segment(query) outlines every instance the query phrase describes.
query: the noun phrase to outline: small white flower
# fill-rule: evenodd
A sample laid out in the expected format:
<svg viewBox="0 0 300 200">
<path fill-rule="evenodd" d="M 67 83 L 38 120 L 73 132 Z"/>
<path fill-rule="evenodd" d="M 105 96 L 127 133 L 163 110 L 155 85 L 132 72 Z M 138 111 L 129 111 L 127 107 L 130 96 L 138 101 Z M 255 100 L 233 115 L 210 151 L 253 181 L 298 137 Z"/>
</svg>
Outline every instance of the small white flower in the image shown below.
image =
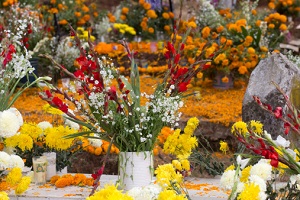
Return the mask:
<svg viewBox="0 0 300 200">
<path fill-rule="evenodd" d="M 53 127 L 51 123 L 47 121 L 43 121 L 39 123 L 38 122 L 37 126 L 44 130 L 48 128 L 52 128 Z"/>
<path fill-rule="evenodd" d="M 275 143 L 276 145 L 282 147 L 286 148 L 290 146 L 290 141 L 287 140 L 280 135 L 279 135 L 276 140 Z"/>
<path fill-rule="evenodd" d="M 239 164 L 241 169 L 244 169 L 248 163 L 250 159 L 251 158 L 244 159 L 243 160 L 239 154 L 237 157 L 237 164 Z"/>
<path fill-rule="evenodd" d="M 92 146 L 97 147 L 95 148 L 100 147 L 101 147 L 103 143 L 101 139 L 89 138 L 88 139 L 88 140 Z"/>
</svg>

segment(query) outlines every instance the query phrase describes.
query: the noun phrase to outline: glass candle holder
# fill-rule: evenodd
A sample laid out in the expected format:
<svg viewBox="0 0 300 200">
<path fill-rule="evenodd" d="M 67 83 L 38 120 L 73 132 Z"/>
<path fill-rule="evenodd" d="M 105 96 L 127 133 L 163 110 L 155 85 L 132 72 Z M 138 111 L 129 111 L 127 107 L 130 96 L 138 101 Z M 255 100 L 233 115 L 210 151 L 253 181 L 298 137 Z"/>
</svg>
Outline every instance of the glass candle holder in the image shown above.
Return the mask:
<svg viewBox="0 0 300 200">
<path fill-rule="evenodd" d="M 32 159 L 33 163 L 34 181 L 36 185 L 42 185 L 46 183 L 47 167 L 47 157 L 45 156 L 39 156 L 37 157 L 33 157 Z"/>
</svg>

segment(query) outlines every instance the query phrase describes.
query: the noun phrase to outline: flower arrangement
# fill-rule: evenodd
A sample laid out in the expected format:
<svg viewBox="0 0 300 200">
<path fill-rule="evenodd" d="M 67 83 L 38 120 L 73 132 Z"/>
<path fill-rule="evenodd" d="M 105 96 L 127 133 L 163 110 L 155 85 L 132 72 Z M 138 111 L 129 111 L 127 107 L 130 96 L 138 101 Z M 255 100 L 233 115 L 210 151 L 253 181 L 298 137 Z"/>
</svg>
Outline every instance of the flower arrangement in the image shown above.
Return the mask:
<svg viewBox="0 0 300 200">
<path fill-rule="evenodd" d="M 299 183 L 298 176 L 300 170 L 299 159 L 299 150 L 295 141 L 289 141 L 279 134 L 275 141 L 270 134 L 263 130 L 263 124 L 253 120 L 248 123 L 240 121 L 232 125 L 232 133 L 236 136 L 238 141 L 249 150 L 255 154 L 253 155 L 243 154 L 249 159 L 243 160 L 238 156 L 236 169 L 233 167 L 229 168 L 223 175 L 221 179 L 221 183 L 233 188 L 229 199 L 243 199 L 244 195 L 251 194 L 253 198 L 263 199 L 270 198 L 278 198 L 280 197 L 289 199 L 300 194 L 297 185 Z M 288 110 L 287 118 L 284 117 L 282 108 L 278 107 L 274 109 L 269 105 L 263 102 L 255 95 L 254 99 L 261 108 L 271 113 L 274 117 L 283 121 L 285 129 L 284 135 L 292 134 L 296 134 L 295 138 L 299 137 L 299 132 L 298 128 L 299 122 L 299 110 L 290 102 L 288 98 L 278 86 L 274 84 L 278 90 L 284 97 Z M 287 185 L 278 191 L 274 191 L 272 185 L 276 180 L 277 173 L 278 175 L 286 174 L 290 176 L 290 180 L 288 181 Z M 254 160 L 260 159 L 260 161 L 253 165 L 246 166 L 250 158 Z"/>
<path fill-rule="evenodd" d="M 19 134 L 14 135 L 10 137 L 8 137 L 3 141 L 6 147 L 16 148 L 16 153 L 26 160 L 25 165 L 31 168 L 32 164 L 32 157 L 37 156 L 41 156 L 45 152 L 57 152 L 57 157 L 56 168 L 58 172 L 65 167 L 68 166 L 71 155 L 80 149 L 81 140 L 77 138 L 73 139 L 64 139 L 63 137 L 70 135 L 79 130 L 78 129 L 74 129 L 67 125 L 67 126 L 60 125 L 58 126 L 53 126 L 49 122 L 43 121 L 38 124 L 30 122 L 27 122 L 22 125 Z"/>
<path fill-rule="evenodd" d="M 200 38 L 195 37 L 188 39 L 189 43 L 189 47 L 186 48 L 186 55 L 192 60 L 193 57 L 197 57 L 201 51 L 204 51 L 202 47 L 206 46 L 204 57 L 212 60 L 207 66 L 203 74 L 203 78 L 207 77 L 213 79 L 214 76 L 219 73 L 224 77 L 223 82 L 228 81 L 230 76 L 234 77 L 236 79 L 241 78 L 247 80 L 251 72 L 256 66 L 260 60 L 268 56 L 268 51 L 278 50 L 280 42 L 284 41 L 284 36 L 288 33 L 289 25 L 287 21 L 287 17 L 278 13 L 272 13 L 269 9 L 258 14 L 256 10 L 258 1 L 251 3 L 245 1 L 240 2 L 242 9 L 238 10 L 235 10 L 234 15 L 228 10 L 219 10 L 219 17 L 214 17 L 214 19 L 218 19 L 217 23 L 211 24 L 208 21 L 206 26 L 201 23 L 206 20 L 199 20 L 198 26 L 202 28 L 200 34 Z M 207 6 L 209 10 L 213 10 L 212 7 Z"/>
<path fill-rule="evenodd" d="M 288 16 L 293 17 L 297 17 L 297 14 L 298 16 L 300 10 L 300 6 L 298 1 L 290 1 L 284 0 L 280 1 L 276 0 L 271 0 L 270 2 L 269 0 L 268 6 L 270 9 L 275 10 L 279 13 Z"/>
<path fill-rule="evenodd" d="M 172 32 L 172 25 L 174 14 L 169 11 L 167 7 L 163 7 L 163 9 L 152 8 L 150 3 L 143 0 L 138 0 L 140 1 L 135 0 L 133 1 L 127 0 L 122 2 L 117 8 L 116 12 L 113 14 L 108 12 L 108 18 L 111 23 L 119 23 L 126 24 L 134 29 L 136 33 L 135 35 L 144 41 L 144 40 L 153 39 L 151 40 L 163 39 L 169 36 Z M 129 41 L 133 39 L 133 37 L 128 37 Z"/>
<path fill-rule="evenodd" d="M 178 135 L 181 131 L 180 129 L 176 129 L 173 134 L 170 134 L 167 138 L 163 150 L 167 153 L 175 155 L 180 160 L 174 160 L 170 163 L 158 166 L 159 167 L 155 170 L 156 178 L 156 183 L 143 187 L 135 187 L 131 189 L 125 193 L 121 193 L 124 191 L 117 189 L 118 185 L 106 185 L 105 187 L 86 199 L 94 199 L 105 198 L 107 193 L 105 192 L 109 188 L 116 192 L 119 195 L 124 195 L 124 198 L 133 199 L 145 198 L 150 199 L 156 199 L 161 200 L 168 199 L 172 200 L 173 199 L 190 199 L 187 193 L 184 189 L 183 183 L 184 181 L 184 177 L 188 175 L 187 171 L 190 171 L 190 164 L 188 159 L 192 151 L 197 145 L 197 140 L 193 133 L 197 127 L 199 123 L 198 119 L 194 117 L 188 120 L 186 127 L 184 129 L 184 134 Z M 186 145 L 181 145 L 183 138 L 189 141 Z"/>
</svg>

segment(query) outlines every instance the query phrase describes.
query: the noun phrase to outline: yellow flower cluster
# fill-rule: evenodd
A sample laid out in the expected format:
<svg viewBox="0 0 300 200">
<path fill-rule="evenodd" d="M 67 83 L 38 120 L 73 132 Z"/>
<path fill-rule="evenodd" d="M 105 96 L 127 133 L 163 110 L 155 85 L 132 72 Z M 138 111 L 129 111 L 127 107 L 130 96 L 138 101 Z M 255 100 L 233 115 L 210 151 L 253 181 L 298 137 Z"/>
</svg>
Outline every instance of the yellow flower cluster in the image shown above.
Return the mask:
<svg viewBox="0 0 300 200">
<path fill-rule="evenodd" d="M 17 167 L 15 167 L 9 172 L 5 179 L 7 184 L 15 189 L 15 194 L 18 195 L 19 195 L 25 192 L 28 188 L 31 182 L 31 178 L 27 176 L 22 177 L 22 172 L 21 168 Z M 4 196 L 5 198 L 5 194 L 2 194 Z M 1 197 L 1 193 L 0 192 L 0 197 Z M 3 198 L 0 198 L 1 199 Z"/>
<path fill-rule="evenodd" d="M 88 41 L 90 39 L 90 41 L 93 41 L 91 42 L 95 41 L 96 38 L 94 37 L 96 36 L 90 35 L 90 37 L 89 39 L 89 34 L 88 30 L 83 29 L 85 28 L 79 27 L 76 29 L 77 35 L 79 38 L 80 39 L 86 41 Z M 72 37 L 74 37 L 73 35 Z"/>
<path fill-rule="evenodd" d="M 69 149 L 72 145 L 74 140 L 74 138 L 68 138 L 70 139 L 63 138 L 69 135 L 73 134 L 77 132 L 76 130 L 71 128 L 68 126 L 63 126 L 61 125 L 57 127 L 49 128 L 45 129 L 44 133 L 45 135 L 45 142 L 48 147 L 53 148 L 59 150 L 65 150 Z"/>
<path fill-rule="evenodd" d="M 60 175 L 56 175 L 52 177 L 51 176 L 50 182 L 51 184 L 56 186 L 58 188 L 62 188 L 73 185 L 78 186 L 93 186 L 94 180 L 93 178 L 88 178 L 83 174 L 77 174 L 73 175 L 69 174 L 64 174 L 66 175 L 58 176 Z"/>
<path fill-rule="evenodd" d="M 165 199 L 172 200 L 187 200 L 186 196 L 183 194 L 178 194 L 173 190 L 168 190 L 166 189 L 161 192 L 160 193 L 157 200 L 167 200 Z"/>
<path fill-rule="evenodd" d="M 237 200 L 258 200 L 260 199 L 259 195 L 260 191 L 260 189 L 259 185 L 258 185 L 254 183 L 246 183 L 244 186 L 244 190 L 237 196 Z"/>
<path fill-rule="evenodd" d="M 112 185 L 106 184 L 103 189 L 102 189 L 98 191 L 94 194 L 93 195 L 86 198 L 86 200 L 120 200 L 118 199 L 127 200 L 132 200 L 134 199 L 130 196 L 126 194 L 122 193 L 122 191 L 117 189 L 117 187 L 116 185 Z"/>
<path fill-rule="evenodd" d="M 197 138 L 193 135 L 193 133 L 197 127 L 199 121 L 196 117 L 189 119 L 187 125 L 184 129 L 184 134 L 183 132 L 182 134 L 180 129 L 175 130 L 173 134 L 169 136 L 164 144 L 164 151 L 167 153 L 175 155 L 180 159 L 187 159 L 190 155 L 192 151 L 192 149 L 196 147 L 198 144 Z"/>
<path fill-rule="evenodd" d="M 263 133 L 263 124 L 261 122 L 253 120 L 251 120 L 248 124 L 242 121 L 235 122 L 232 126 L 231 131 L 232 134 L 236 135 L 238 133 L 244 136 L 245 136 L 249 133 L 249 129 L 252 133 L 260 135 Z"/>
<path fill-rule="evenodd" d="M 4 191 L 0 191 L 0 199 L 3 200 L 9 200 L 8 194 Z"/>
<path fill-rule="evenodd" d="M 172 184 L 174 184 L 179 187 L 179 186 L 183 181 L 183 177 L 181 173 L 177 171 L 176 170 L 172 164 L 171 163 L 169 164 L 160 165 L 155 169 L 156 179 L 157 183 L 163 188 L 172 188 Z"/>
<path fill-rule="evenodd" d="M 114 23 L 113 28 L 116 29 L 122 34 L 128 33 L 132 35 L 136 35 L 136 32 L 134 28 L 127 25 L 128 24 Z"/>
</svg>

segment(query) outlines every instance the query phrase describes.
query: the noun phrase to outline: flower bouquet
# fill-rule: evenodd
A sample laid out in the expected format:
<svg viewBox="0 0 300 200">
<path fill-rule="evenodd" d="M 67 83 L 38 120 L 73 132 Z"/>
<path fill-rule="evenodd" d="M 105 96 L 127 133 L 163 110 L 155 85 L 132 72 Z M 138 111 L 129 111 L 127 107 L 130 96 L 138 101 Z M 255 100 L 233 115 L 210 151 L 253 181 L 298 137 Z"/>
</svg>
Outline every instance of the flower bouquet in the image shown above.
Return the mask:
<svg viewBox="0 0 300 200">
<path fill-rule="evenodd" d="M 265 110 L 272 114 L 274 117 L 283 121 L 285 130 L 284 132 L 284 136 L 278 135 L 275 141 L 270 134 L 263 130 L 263 124 L 253 120 L 248 123 L 242 122 L 236 122 L 232 127 L 232 132 L 237 138 L 240 143 L 254 154 L 241 154 L 249 159 L 243 160 L 238 156 L 236 168 L 232 167 L 227 169 L 221 178 L 221 182 L 226 187 L 232 187 L 232 191 L 229 199 L 242 199 L 251 193 L 251 198 L 266 199 L 293 199 L 300 196 L 298 187 L 300 182 L 299 175 L 300 171 L 299 154 L 299 148 L 297 144 L 297 141 L 300 134 L 299 129 L 299 110 L 290 101 L 281 89 L 275 84 L 274 84 L 278 90 L 284 97 L 288 109 L 287 112 L 286 118 L 284 117 L 282 107 L 273 108 L 268 104 L 261 102 L 260 98 L 254 95 L 254 100 Z M 279 190 L 274 190 L 274 185 L 277 177 L 284 174 L 290 176 L 288 183 Z M 297 136 L 291 141 L 287 140 L 285 135 L 292 134 L 292 132 Z M 254 161 L 260 160 L 256 163 L 248 166 L 246 166 L 250 159 Z"/>
<path fill-rule="evenodd" d="M 71 76 L 74 80 L 73 87 L 63 91 L 61 89 L 51 86 L 50 90 L 41 93 L 41 97 L 47 101 L 51 105 L 61 110 L 68 115 L 68 119 L 88 128 L 89 131 L 76 134 L 73 136 L 84 136 L 89 137 L 91 133 L 95 133 L 93 137 L 112 142 L 121 152 L 137 152 L 152 151 L 160 131 L 165 125 L 178 126 L 178 121 L 180 118 L 181 114 L 178 110 L 183 106 L 182 98 L 192 77 L 200 71 L 203 63 L 199 61 L 188 67 L 179 67 L 178 63 L 184 47 L 184 43 L 175 46 L 175 36 L 173 43 L 168 42 L 165 55 L 168 60 L 168 69 L 162 82 L 157 84 L 152 94 L 141 93 L 139 83 L 140 79 L 137 66 L 134 61 L 135 52 L 129 49 L 125 41 L 123 44 L 128 53 L 128 56 L 131 62 L 131 67 L 130 80 L 120 74 L 109 61 L 103 57 L 99 58 L 93 50 L 94 49 L 90 42 L 90 48 L 91 52 L 88 53 L 81 49 L 81 55 L 76 60 L 79 65 L 79 69 L 73 73 L 69 72 L 59 64 L 55 63 L 65 73 Z M 70 113 L 68 109 L 69 105 L 74 106 L 74 114 Z M 71 104 L 68 104 L 58 97 L 53 94 L 63 95 L 64 100 Z M 76 38 L 78 46 L 80 47 L 80 40 Z M 102 171 L 100 170 L 96 177 L 101 175 Z M 73 29 L 72 34 L 76 33 Z"/>
</svg>

